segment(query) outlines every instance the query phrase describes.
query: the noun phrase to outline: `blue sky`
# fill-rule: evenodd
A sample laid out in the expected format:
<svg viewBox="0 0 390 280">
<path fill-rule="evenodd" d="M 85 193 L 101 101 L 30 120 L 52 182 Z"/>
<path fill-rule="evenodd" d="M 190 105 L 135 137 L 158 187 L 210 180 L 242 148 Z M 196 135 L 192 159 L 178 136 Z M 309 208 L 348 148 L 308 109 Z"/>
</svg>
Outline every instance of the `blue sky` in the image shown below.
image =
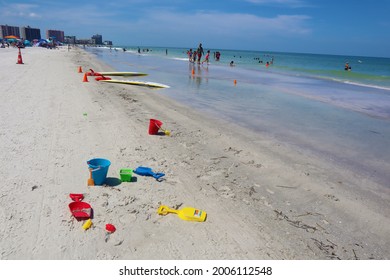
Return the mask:
<svg viewBox="0 0 390 280">
<path fill-rule="evenodd" d="M 89 38 L 94 34 L 102 34 L 104 40 L 111 40 L 117 45 L 184 47 L 196 47 L 201 41 L 205 48 L 218 49 L 232 49 L 293 52 L 390 57 L 390 0 L 336 0 L 198 0 L 194 1 L 176 0 L 121 0 L 114 2 L 106 0 L 85 1 L 79 0 L 56 1 L 52 0 L 21 1 L 15 0 L 0 0 L 0 24 L 37 27 L 41 29 L 41 35 L 45 34 L 46 29 L 64 30 L 65 35 L 74 35 L 78 38 Z"/>
</svg>

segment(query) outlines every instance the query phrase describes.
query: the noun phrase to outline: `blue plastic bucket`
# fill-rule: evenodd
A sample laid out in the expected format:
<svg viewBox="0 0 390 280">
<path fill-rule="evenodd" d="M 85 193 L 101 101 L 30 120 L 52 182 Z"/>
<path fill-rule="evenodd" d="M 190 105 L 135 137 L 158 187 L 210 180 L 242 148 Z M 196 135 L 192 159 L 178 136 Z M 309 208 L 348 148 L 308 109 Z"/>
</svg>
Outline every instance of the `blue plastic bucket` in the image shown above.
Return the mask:
<svg viewBox="0 0 390 280">
<path fill-rule="evenodd" d="M 109 160 L 101 158 L 95 158 L 88 161 L 87 162 L 88 166 L 92 169 L 92 176 L 95 185 L 103 185 L 106 179 L 109 167 L 111 163 Z"/>
</svg>

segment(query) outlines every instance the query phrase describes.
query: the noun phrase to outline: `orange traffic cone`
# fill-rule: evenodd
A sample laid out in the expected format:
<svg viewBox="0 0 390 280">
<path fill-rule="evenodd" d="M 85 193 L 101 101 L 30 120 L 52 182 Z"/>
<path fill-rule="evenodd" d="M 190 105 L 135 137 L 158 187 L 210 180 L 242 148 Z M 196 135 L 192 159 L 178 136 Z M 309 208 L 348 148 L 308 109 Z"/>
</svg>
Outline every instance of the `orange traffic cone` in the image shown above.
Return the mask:
<svg viewBox="0 0 390 280">
<path fill-rule="evenodd" d="M 84 75 L 83 82 L 89 82 L 87 76 L 86 72 Z"/>
<path fill-rule="evenodd" d="M 19 47 L 19 52 L 18 57 L 17 64 L 24 64 L 22 58 L 21 51 Z"/>
<path fill-rule="evenodd" d="M 82 67 L 80 66 L 79 65 L 78 73 L 84 73 L 82 71 Z"/>
</svg>

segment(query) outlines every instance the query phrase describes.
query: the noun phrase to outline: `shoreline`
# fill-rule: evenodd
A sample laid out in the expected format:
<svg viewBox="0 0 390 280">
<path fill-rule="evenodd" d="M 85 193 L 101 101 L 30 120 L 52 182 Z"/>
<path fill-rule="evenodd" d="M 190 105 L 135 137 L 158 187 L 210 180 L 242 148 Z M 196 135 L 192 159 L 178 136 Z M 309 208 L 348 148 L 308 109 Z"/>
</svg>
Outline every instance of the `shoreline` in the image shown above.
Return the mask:
<svg viewBox="0 0 390 280">
<path fill-rule="evenodd" d="M 7 69 L 3 82 L 1 133 L 3 162 L 1 168 L 3 176 L 0 219 L 4 227 L 0 234 L 0 259 L 242 259 L 390 259 L 389 191 L 372 182 L 326 164 L 319 158 L 313 157 L 224 121 L 211 119 L 152 91 L 123 85 L 100 84 L 88 77 L 90 83 L 82 83 L 82 74 L 77 73 L 77 67 L 82 66 L 83 70 L 108 71 L 113 70 L 80 49 L 47 50 L 31 48 L 22 51 L 25 65 L 15 65 L 17 51 L 0 52 Z M 88 171 L 85 161 L 94 157 L 104 157 L 112 162 L 107 176 L 113 181 L 119 177 L 119 168 L 149 166 L 155 171 L 165 173 L 166 180 L 159 183 L 149 177 L 137 176 L 137 181 L 104 187 L 87 187 Z M 81 192 L 94 209 L 93 227 L 85 232 L 81 229 L 82 223 L 73 220 L 67 208 L 70 192 Z M 160 216 L 156 213 L 159 204 L 181 208 L 187 206 L 203 209 L 209 215 L 205 223 L 192 223 L 183 221 L 172 215 Z M 147 135 L 149 118 L 159 118 L 172 133 L 171 137 Z M 106 244 L 104 240 L 104 224 L 110 222 L 118 228 Z M 40 64 L 51 70 L 46 73 L 38 71 Z M 27 92 L 25 85 L 32 85 Z"/>
</svg>

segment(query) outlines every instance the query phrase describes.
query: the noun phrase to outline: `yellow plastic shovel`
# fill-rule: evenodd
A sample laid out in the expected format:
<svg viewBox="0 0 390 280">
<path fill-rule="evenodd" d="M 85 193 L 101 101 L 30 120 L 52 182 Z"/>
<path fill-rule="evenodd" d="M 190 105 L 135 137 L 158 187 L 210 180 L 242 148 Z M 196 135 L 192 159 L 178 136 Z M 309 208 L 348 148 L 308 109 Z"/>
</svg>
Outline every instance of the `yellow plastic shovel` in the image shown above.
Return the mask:
<svg viewBox="0 0 390 280">
<path fill-rule="evenodd" d="M 190 207 L 186 207 L 180 210 L 171 209 L 168 206 L 162 205 L 158 208 L 157 213 L 160 215 L 166 215 L 169 213 L 173 213 L 178 215 L 178 217 L 184 220 L 189 221 L 203 222 L 206 220 L 207 214 L 205 211 Z"/>
</svg>

